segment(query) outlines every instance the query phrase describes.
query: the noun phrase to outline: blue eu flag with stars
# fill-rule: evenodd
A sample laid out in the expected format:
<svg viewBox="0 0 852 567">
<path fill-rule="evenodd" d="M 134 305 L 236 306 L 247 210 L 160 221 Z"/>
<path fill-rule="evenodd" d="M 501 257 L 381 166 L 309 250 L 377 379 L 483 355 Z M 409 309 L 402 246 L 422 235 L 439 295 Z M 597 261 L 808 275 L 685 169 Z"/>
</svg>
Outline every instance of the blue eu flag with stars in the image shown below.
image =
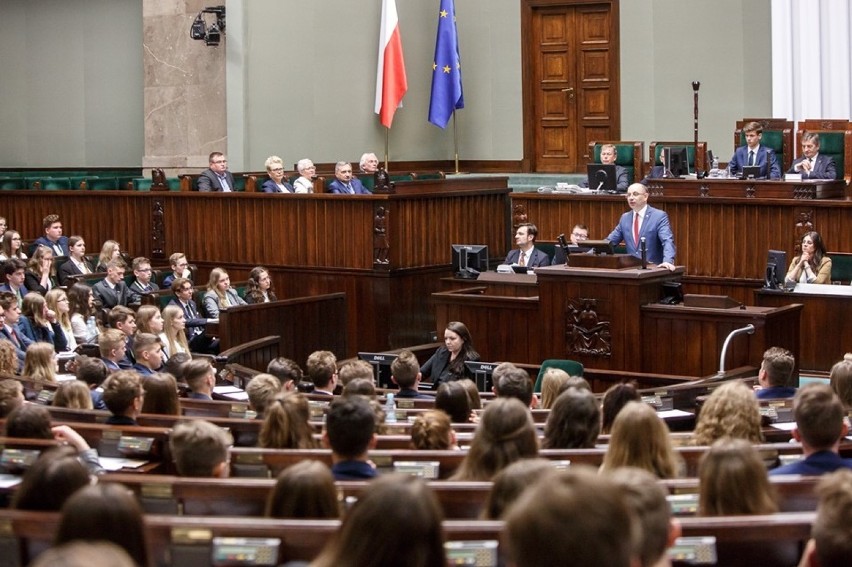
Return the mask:
<svg viewBox="0 0 852 567">
<path fill-rule="evenodd" d="M 455 109 L 459 109 L 464 107 L 458 39 L 455 17 L 454 0 L 441 0 L 438 23 L 435 56 L 433 62 L 433 73 L 428 121 L 441 128 L 445 128 Z"/>
</svg>

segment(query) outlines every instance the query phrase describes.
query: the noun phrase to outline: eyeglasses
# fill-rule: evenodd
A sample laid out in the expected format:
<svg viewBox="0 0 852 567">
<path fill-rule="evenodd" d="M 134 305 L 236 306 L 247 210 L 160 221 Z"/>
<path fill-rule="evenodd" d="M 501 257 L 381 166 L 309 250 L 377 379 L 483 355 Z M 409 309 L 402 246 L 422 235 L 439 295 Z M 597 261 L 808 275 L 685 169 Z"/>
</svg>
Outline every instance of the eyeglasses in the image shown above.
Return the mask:
<svg viewBox="0 0 852 567">
<path fill-rule="evenodd" d="M 574 238 L 579 239 L 588 239 L 588 235 L 586 234 L 574 232 L 573 231 L 572 235 Z"/>
<path fill-rule="evenodd" d="M 140 268 L 142 269 L 138 269 L 135 271 L 144 272 L 150 272 L 153 270 L 150 268 Z"/>
<path fill-rule="evenodd" d="M 185 292 L 187 291 L 191 291 L 192 289 L 192 287 L 182 287 L 178 290 L 181 291 Z"/>
<path fill-rule="evenodd" d="M 284 168 L 274 168 L 269 171 L 274 172 L 278 172 L 276 173 L 284 172 Z"/>
</svg>

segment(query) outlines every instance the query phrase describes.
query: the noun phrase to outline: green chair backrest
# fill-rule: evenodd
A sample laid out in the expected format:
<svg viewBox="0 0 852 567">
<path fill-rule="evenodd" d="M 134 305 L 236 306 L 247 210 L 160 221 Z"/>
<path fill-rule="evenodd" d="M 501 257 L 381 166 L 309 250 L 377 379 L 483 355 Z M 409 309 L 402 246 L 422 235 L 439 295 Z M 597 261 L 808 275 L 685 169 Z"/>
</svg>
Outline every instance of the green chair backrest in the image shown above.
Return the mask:
<svg viewBox="0 0 852 567">
<path fill-rule="evenodd" d="M 552 261 L 555 253 L 556 248 L 556 244 L 552 242 L 536 242 L 535 247 L 541 251 L 547 254 L 551 262 Z"/>
<path fill-rule="evenodd" d="M 73 184 L 71 179 L 67 177 L 61 178 L 52 177 L 48 178 L 41 178 L 41 190 L 69 190 L 76 187 Z"/>
<path fill-rule="evenodd" d="M 564 359 L 547 359 L 542 362 L 534 387 L 534 393 L 540 393 L 544 374 L 550 368 L 557 368 L 563 370 L 571 376 L 582 376 L 583 374 L 584 368 L 582 364 L 575 361 Z"/>
<path fill-rule="evenodd" d="M 634 144 L 614 144 L 616 149 L 616 159 L 615 163 L 623 167 L 627 170 L 629 183 L 633 184 L 635 180 L 634 153 Z M 592 157 L 594 163 L 601 163 L 600 157 L 601 149 L 604 144 L 595 144 Z"/>
<path fill-rule="evenodd" d="M 819 132 L 820 146 L 819 153 L 832 157 L 835 161 L 836 169 L 836 175 L 838 179 L 843 179 L 845 168 L 845 153 L 844 132 Z"/>
<path fill-rule="evenodd" d="M 770 130 L 764 129 L 761 138 L 761 145 L 771 148 L 776 155 L 777 162 L 782 169 L 783 169 L 785 161 L 784 160 L 783 135 L 781 131 L 777 130 Z M 745 132 L 740 132 L 740 146 L 746 145 L 745 136 Z"/>
<path fill-rule="evenodd" d="M 831 280 L 833 282 L 849 283 L 852 279 L 852 254 L 846 253 L 830 253 L 828 254 L 832 261 Z"/>
</svg>

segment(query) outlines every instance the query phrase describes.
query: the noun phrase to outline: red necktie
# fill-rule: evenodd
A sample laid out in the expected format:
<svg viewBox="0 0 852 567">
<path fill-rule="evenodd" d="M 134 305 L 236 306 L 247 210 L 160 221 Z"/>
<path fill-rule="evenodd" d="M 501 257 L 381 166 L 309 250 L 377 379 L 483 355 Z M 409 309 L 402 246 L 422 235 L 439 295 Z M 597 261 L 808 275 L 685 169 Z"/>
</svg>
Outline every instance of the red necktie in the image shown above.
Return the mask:
<svg viewBox="0 0 852 567">
<path fill-rule="evenodd" d="M 634 243 L 638 246 L 639 238 L 639 213 L 634 213 L 633 231 L 633 235 Z"/>
</svg>

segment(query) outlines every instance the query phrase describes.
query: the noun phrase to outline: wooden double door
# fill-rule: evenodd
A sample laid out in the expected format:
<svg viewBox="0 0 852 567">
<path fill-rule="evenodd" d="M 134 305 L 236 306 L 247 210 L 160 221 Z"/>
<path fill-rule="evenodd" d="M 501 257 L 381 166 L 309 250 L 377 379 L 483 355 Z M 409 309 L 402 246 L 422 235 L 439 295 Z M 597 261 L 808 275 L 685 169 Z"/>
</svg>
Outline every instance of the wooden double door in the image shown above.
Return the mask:
<svg viewBox="0 0 852 567">
<path fill-rule="evenodd" d="M 620 138 L 620 107 L 618 33 L 618 1 L 522 0 L 522 48 L 524 95 L 524 144 L 525 166 L 529 171 L 546 172 L 583 171 L 588 159 L 587 142 L 594 140 L 612 140 Z"/>
</svg>

